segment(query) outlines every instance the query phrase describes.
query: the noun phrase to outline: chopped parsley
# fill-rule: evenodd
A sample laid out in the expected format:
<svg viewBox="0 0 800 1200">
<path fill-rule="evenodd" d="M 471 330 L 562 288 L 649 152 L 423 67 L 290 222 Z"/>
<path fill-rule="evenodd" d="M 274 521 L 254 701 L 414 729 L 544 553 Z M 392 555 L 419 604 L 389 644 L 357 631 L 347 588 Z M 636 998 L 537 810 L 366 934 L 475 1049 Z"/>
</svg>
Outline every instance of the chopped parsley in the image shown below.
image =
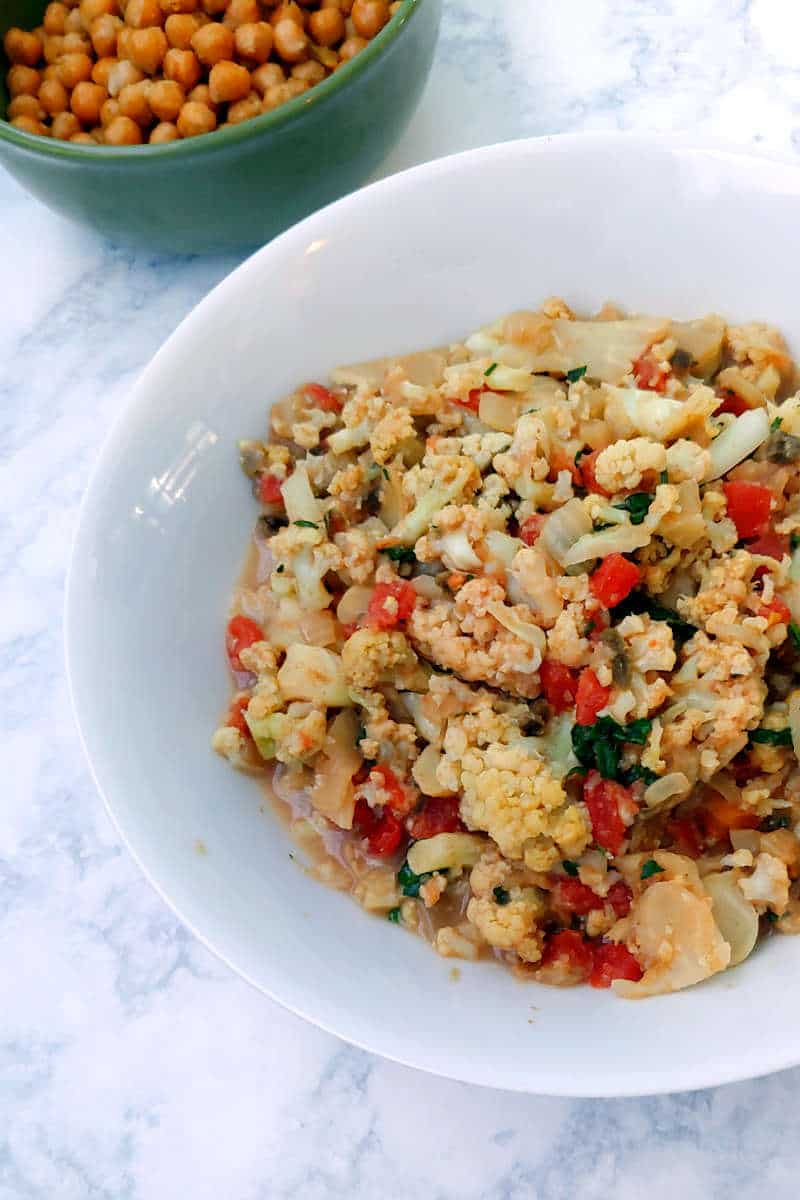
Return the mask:
<svg viewBox="0 0 800 1200">
<path fill-rule="evenodd" d="M 390 473 L 386 467 L 381 467 L 381 471 L 385 480 L 390 481 Z"/>
<path fill-rule="evenodd" d="M 357 745 L 363 740 L 367 737 L 367 732 L 365 726 L 362 724 L 360 724 L 357 732 L 355 740 Z"/>
<path fill-rule="evenodd" d="M 773 432 L 777 430 L 781 427 L 782 421 L 782 417 L 777 417 L 770 423 L 770 428 Z"/>
<path fill-rule="evenodd" d="M 583 635 L 584 637 L 588 637 L 595 629 L 595 624 L 594 620 L 589 620 L 584 628 Z"/>
<path fill-rule="evenodd" d="M 496 886 L 493 890 L 494 897 L 499 906 L 506 906 L 510 901 L 511 897 L 508 890 L 501 886 Z"/>
<path fill-rule="evenodd" d="M 615 619 L 620 619 L 632 614 L 649 614 L 652 620 L 665 621 L 672 631 L 675 643 L 679 647 L 697 632 L 696 627 L 680 617 L 678 613 L 659 604 L 648 594 L 640 590 L 633 590 L 629 596 L 614 608 Z"/>
<path fill-rule="evenodd" d="M 790 535 L 790 546 L 792 550 L 797 549 L 800 544 L 800 534 L 795 532 Z"/>
<path fill-rule="evenodd" d="M 387 914 L 387 918 L 390 922 L 395 923 L 399 923 L 401 915 L 399 907 L 393 907 Z"/>
<path fill-rule="evenodd" d="M 568 383 L 575 383 L 585 376 L 587 371 L 587 365 L 583 365 L 572 369 L 566 372 L 565 378 Z"/>
<path fill-rule="evenodd" d="M 800 649 L 800 626 L 795 622 L 790 622 L 788 629 L 790 639 L 796 649 Z"/>
<path fill-rule="evenodd" d="M 630 515 L 630 521 L 632 525 L 638 525 L 643 522 L 654 499 L 652 493 L 638 492 L 629 496 L 623 501 L 614 505 L 616 509 L 627 511 Z"/>
<path fill-rule="evenodd" d="M 766 919 L 769 923 L 774 923 L 779 919 L 777 914 L 771 910 L 767 910 L 764 915 Z"/>
<path fill-rule="evenodd" d="M 791 823 L 789 815 L 784 812 L 779 813 L 775 812 L 766 817 L 761 823 L 759 827 L 759 832 L 772 832 L 779 829 L 786 829 L 790 827 Z"/>
<path fill-rule="evenodd" d="M 584 448 L 578 450 L 574 456 L 574 463 L 577 467 L 580 459 L 590 453 L 590 451 Z"/>
<path fill-rule="evenodd" d="M 645 880 L 659 873 L 663 873 L 663 868 L 653 859 L 648 859 L 641 867 L 640 879 Z"/>
<path fill-rule="evenodd" d="M 280 574 L 284 572 L 285 570 L 285 565 L 281 562 L 276 568 L 276 573 Z"/>
<path fill-rule="evenodd" d="M 562 866 L 566 874 L 571 877 L 577 877 L 579 872 L 578 864 L 570 860 L 562 860 Z"/>
<path fill-rule="evenodd" d="M 652 770 L 639 764 L 636 764 L 625 770 L 620 771 L 619 779 L 625 786 L 629 786 L 640 779 L 644 784 L 649 786 L 659 778 L 658 774 Z"/>
<path fill-rule="evenodd" d="M 771 729 L 759 728 L 750 732 L 750 741 L 757 744 L 762 744 L 776 746 L 792 746 L 791 730 L 787 728 L 777 730 Z"/>
<path fill-rule="evenodd" d="M 413 548 L 408 546 L 399 545 L 385 548 L 381 552 L 385 554 L 390 560 L 399 563 L 417 564 L 417 559 Z"/>
<path fill-rule="evenodd" d="M 409 897 L 418 897 L 419 893 L 420 887 L 427 879 L 431 878 L 432 872 L 417 875 L 412 871 L 407 862 L 404 862 L 397 874 L 397 881 L 401 888 L 403 895 Z"/>
<path fill-rule="evenodd" d="M 310 528 L 317 529 L 319 528 L 318 524 L 312 521 L 303 519 L 293 521 L 293 525 L 306 528 Z"/>
<path fill-rule="evenodd" d="M 652 727 L 652 720 L 641 718 L 622 726 L 610 717 L 600 717 L 593 725 L 574 725 L 571 732 L 573 751 L 584 768 L 596 768 L 604 779 L 624 781 L 619 763 L 621 746 L 625 744 L 644 745 Z"/>
<path fill-rule="evenodd" d="M 666 484 L 669 482 L 668 475 L 668 471 L 665 469 L 660 472 L 660 484 Z"/>
<path fill-rule="evenodd" d="M 493 362 L 486 370 L 483 376 L 487 377 L 491 376 L 497 368 L 499 364 L 497 362 Z"/>
</svg>

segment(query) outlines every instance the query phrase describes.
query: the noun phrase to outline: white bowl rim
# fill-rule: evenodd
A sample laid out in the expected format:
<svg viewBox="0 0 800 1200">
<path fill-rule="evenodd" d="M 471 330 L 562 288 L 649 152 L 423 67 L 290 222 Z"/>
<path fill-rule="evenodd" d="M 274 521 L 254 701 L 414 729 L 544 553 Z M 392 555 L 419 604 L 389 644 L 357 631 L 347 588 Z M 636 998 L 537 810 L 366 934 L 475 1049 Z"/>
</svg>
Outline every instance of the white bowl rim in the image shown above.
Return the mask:
<svg viewBox="0 0 800 1200">
<path fill-rule="evenodd" d="M 358 206 L 362 196 L 388 196 L 411 178 L 423 183 L 468 160 L 490 163 L 505 156 L 536 155 L 551 147 L 608 146 L 610 153 L 659 148 L 685 154 L 728 156 L 757 164 L 769 163 L 789 168 L 800 177 L 800 162 L 791 154 L 738 144 L 726 139 L 671 133 L 653 135 L 622 131 L 592 131 L 513 139 L 463 151 L 419 164 L 369 184 L 313 213 L 247 257 L 204 296 L 179 323 L 138 376 L 112 422 L 90 474 L 79 509 L 65 585 L 64 618 L 64 649 L 68 693 L 80 741 L 92 778 L 115 830 L 151 886 L 191 934 L 230 970 L 280 1006 L 351 1045 L 394 1062 L 444 1078 L 485 1087 L 498 1087 L 465 1064 L 444 1068 L 385 1048 L 327 1021 L 323 1015 L 296 1006 L 236 964 L 183 913 L 181 906 L 171 898 L 168 887 L 157 880 L 133 845 L 95 768 L 75 683 L 74 645 L 78 619 L 75 602 L 75 580 L 84 551 L 83 533 L 107 464 L 127 441 L 129 425 L 137 418 L 144 384 L 159 371 L 161 363 L 183 340 L 192 341 L 195 324 L 204 322 L 207 310 L 222 302 L 263 257 L 281 253 L 284 247 L 306 245 L 315 226 L 323 217 Z M 800 1066 L 800 1036 L 794 1046 L 738 1049 L 727 1061 L 667 1064 L 650 1085 L 617 1076 L 609 1088 L 598 1089 L 553 1072 L 541 1073 L 541 1087 L 524 1083 L 502 1084 L 504 1090 L 558 1097 L 584 1099 L 653 1096 L 699 1090 L 761 1077 Z"/>
</svg>

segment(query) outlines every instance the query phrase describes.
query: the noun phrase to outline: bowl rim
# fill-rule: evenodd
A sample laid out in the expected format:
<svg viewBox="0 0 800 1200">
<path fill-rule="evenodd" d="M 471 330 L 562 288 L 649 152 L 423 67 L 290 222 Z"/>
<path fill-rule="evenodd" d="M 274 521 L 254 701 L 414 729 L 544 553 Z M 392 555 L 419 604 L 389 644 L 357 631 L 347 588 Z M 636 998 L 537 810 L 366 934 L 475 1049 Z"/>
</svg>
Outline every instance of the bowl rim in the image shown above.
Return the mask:
<svg viewBox="0 0 800 1200">
<path fill-rule="evenodd" d="M 296 121 L 313 106 L 321 104 L 344 88 L 387 50 L 401 34 L 415 12 L 425 0 L 401 0 L 401 8 L 390 19 L 381 31 L 352 59 L 303 94 L 293 98 L 271 111 L 245 121 L 195 137 L 158 145 L 146 143 L 130 146 L 89 145 L 59 140 L 19 130 L 5 118 L 0 118 L 0 140 L 45 157 L 70 160 L 112 162 L 150 161 L 155 157 L 167 160 L 237 145 L 250 138 Z"/>
<path fill-rule="evenodd" d="M 210 303 L 217 305 L 250 269 L 255 258 L 280 251 L 284 243 L 305 241 L 322 215 L 357 202 L 362 193 L 390 195 L 399 183 L 414 175 L 423 183 L 468 159 L 493 161 L 494 156 L 540 154 L 550 145 L 580 149 L 581 145 L 609 143 L 609 149 L 655 148 L 691 155 L 729 156 L 756 166 L 765 162 L 789 168 L 800 178 L 800 162 L 792 155 L 712 137 L 697 138 L 681 133 L 650 134 L 615 130 L 557 134 L 515 139 L 475 148 L 421 163 L 365 186 L 311 214 L 244 259 L 191 309 L 146 364 L 112 421 L 92 467 L 79 508 L 65 583 L 63 618 L 63 643 L 68 693 L 77 732 L 90 773 L 114 829 L 152 887 L 187 930 L 222 963 L 261 994 L 320 1029 L 371 1054 L 434 1076 L 483 1087 L 521 1093 L 575 1099 L 616 1099 L 664 1095 L 702 1090 L 762 1077 L 800 1066 L 800 1042 L 782 1048 L 774 1045 L 731 1055 L 727 1061 L 681 1062 L 679 1057 L 661 1070 L 651 1083 L 616 1077 L 602 1088 L 582 1083 L 567 1072 L 545 1074 L 537 1081 L 491 1083 L 465 1063 L 453 1068 L 422 1062 L 410 1051 L 402 1053 L 383 1048 L 349 1030 L 344 1033 L 336 1021 L 288 1001 L 231 959 L 231 955 L 184 914 L 182 906 L 171 898 L 169 882 L 156 879 L 130 840 L 101 782 L 89 748 L 90 730 L 82 723 L 76 676 L 75 646 L 79 618 L 76 590 L 84 539 L 96 492 L 142 405 L 140 397 L 145 377 L 161 370 L 161 362 L 179 338 L 192 335 Z"/>
</svg>

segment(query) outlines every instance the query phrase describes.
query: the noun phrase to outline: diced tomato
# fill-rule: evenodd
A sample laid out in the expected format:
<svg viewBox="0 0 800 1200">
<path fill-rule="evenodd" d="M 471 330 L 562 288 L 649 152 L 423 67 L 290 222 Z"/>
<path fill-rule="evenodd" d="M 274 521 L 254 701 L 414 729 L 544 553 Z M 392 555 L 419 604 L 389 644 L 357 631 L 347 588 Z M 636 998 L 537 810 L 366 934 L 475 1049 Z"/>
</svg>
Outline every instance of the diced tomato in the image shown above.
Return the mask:
<svg viewBox="0 0 800 1200">
<path fill-rule="evenodd" d="M 590 577 L 590 589 L 605 608 L 612 608 L 626 598 L 639 582 L 641 575 L 639 567 L 619 553 L 612 553 L 603 560 L 600 566 Z"/>
<path fill-rule="evenodd" d="M 593 964 L 589 980 L 591 986 L 597 988 L 608 988 L 614 980 L 620 979 L 638 981 L 643 975 L 642 968 L 627 947 L 621 944 L 600 942 L 593 950 Z"/>
<path fill-rule="evenodd" d="M 699 811 L 699 818 L 707 838 L 712 841 L 725 841 L 732 829 L 757 829 L 761 819 L 754 813 L 737 806 L 718 793 L 713 793 L 704 802 Z"/>
<path fill-rule="evenodd" d="M 413 804 L 416 796 L 413 791 L 404 789 L 394 772 L 387 765 L 379 764 L 372 767 L 370 777 L 375 783 L 374 776 L 378 775 L 380 788 L 387 794 L 388 798 L 385 802 L 394 813 L 405 815 Z"/>
<path fill-rule="evenodd" d="M 578 878 L 558 878 L 552 891 L 552 898 L 556 907 L 563 909 L 568 913 L 583 916 L 594 910 L 603 908 L 604 900 Z"/>
<path fill-rule="evenodd" d="M 545 520 L 545 515 L 536 513 L 531 515 L 523 521 L 519 528 L 519 538 L 528 546 L 533 546 L 538 539 L 542 531 Z"/>
<path fill-rule="evenodd" d="M 632 365 L 632 370 L 637 387 L 641 389 L 653 390 L 659 392 L 664 392 L 669 375 L 669 371 L 662 366 L 650 351 L 645 351 Z"/>
<path fill-rule="evenodd" d="M 417 594 L 411 584 L 405 581 L 394 581 L 389 583 L 377 583 L 373 590 L 364 623 L 371 628 L 386 630 L 394 628 L 399 624 L 407 620 L 414 608 Z"/>
<path fill-rule="evenodd" d="M 556 713 L 561 713 L 573 707 L 575 703 L 578 689 L 577 673 L 560 662 L 550 659 L 545 659 L 542 663 L 540 669 L 540 678 L 543 691 L 547 701 Z"/>
<path fill-rule="evenodd" d="M 270 473 L 265 473 L 260 476 L 258 483 L 258 497 L 262 503 L 283 503 L 283 498 L 281 488 L 283 483 L 278 477 Z"/>
<path fill-rule="evenodd" d="M 747 549 L 751 554 L 768 556 L 779 560 L 786 554 L 790 554 L 790 545 L 789 536 L 767 531 L 759 536 L 756 540 L 748 543 Z M 764 568 L 759 568 L 763 574 Z"/>
<path fill-rule="evenodd" d="M 767 618 L 772 625 L 779 623 L 789 624 L 792 619 L 791 609 L 778 597 L 774 597 L 771 601 L 761 606 L 758 610 L 758 616 Z"/>
<path fill-rule="evenodd" d="M 312 401 L 317 409 L 328 412 L 339 412 L 342 408 L 342 401 L 329 389 L 317 383 L 306 383 L 302 389 L 308 399 Z"/>
<path fill-rule="evenodd" d="M 587 979 L 592 969 L 593 961 L 591 946 L 585 941 L 579 932 L 571 930 L 564 930 L 548 936 L 545 942 L 541 963 L 544 968 L 559 967 L 568 978 L 563 978 L 558 982 L 580 982 Z"/>
<path fill-rule="evenodd" d="M 581 459 L 576 463 L 574 457 L 557 448 L 551 452 L 550 461 L 550 470 L 547 477 L 552 481 L 556 481 L 559 473 L 563 471 L 569 471 L 574 484 L 580 487 L 583 483 L 580 463 Z"/>
<path fill-rule="evenodd" d="M 632 891 L 622 879 L 611 886 L 606 896 L 606 900 L 611 906 L 617 918 L 622 918 L 626 916 L 630 910 L 632 899 Z"/>
<path fill-rule="evenodd" d="M 377 857 L 387 857 L 396 852 L 404 840 L 405 832 L 403 825 L 399 818 L 386 806 L 380 814 L 374 810 L 362 799 L 357 802 L 354 813 L 354 829 L 364 837 L 367 849 L 370 854 Z"/>
<path fill-rule="evenodd" d="M 735 393 L 727 389 L 722 392 L 722 401 L 715 410 L 715 415 L 719 415 L 724 413 L 738 416 L 747 411 L 749 407 L 743 399 Z"/>
<path fill-rule="evenodd" d="M 727 502 L 727 514 L 734 522 L 740 539 L 753 538 L 761 534 L 770 517 L 772 494 L 767 487 L 743 479 L 722 483 Z"/>
<path fill-rule="evenodd" d="M 611 494 L 597 482 L 595 471 L 596 462 L 601 450 L 596 450 L 581 457 L 578 461 L 578 466 L 582 484 L 587 491 L 607 496 Z"/>
<path fill-rule="evenodd" d="M 232 618 L 228 623 L 226 638 L 226 648 L 230 664 L 233 670 L 238 671 L 245 670 L 239 658 L 240 652 L 257 642 L 264 640 L 264 634 L 260 627 L 253 621 L 245 616 L 240 615 Z"/>
<path fill-rule="evenodd" d="M 691 817 L 676 817 L 667 822 L 666 831 L 676 844 L 681 853 L 693 859 L 699 858 L 703 852 L 704 842 L 702 834 L 695 820 Z"/>
<path fill-rule="evenodd" d="M 478 412 L 482 393 L 491 389 L 484 385 L 480 387 L 470 390 L 466 399 L 458 397 L 450 397 L 451 401 L 457 405 L 476 413 Z"/>
<path fill-rule="evenodd" d="M 623 816 L 633 817 L 638 810 L 638 805 L 633 795 L 632 790 L 615 781 L 603 779 L 597 770 L 591 770 L 584 783 L 583 798 L 589 812 L 594 840 L 598 845 L 613 855 L 618 854 L 627 833 L 627 828 Z"/>
<path fill-rule="evenodd" d="M 757 766 L 753 763 L 748 753 L 744 752 L 737 755 L 735 759 L 729 764 L 728 768 L 732 773 L 737 786 L 742 786 L 759 773 Z"/>
<path fill-rule="evenodd" d="M 578 683 L 575 697 L 576 703 L 576 722 L 581 725 L 591 725 L 596 722 L 598 713 L 606 706 L 611 694 L 611 688 L 600 684 L 592 668 L 583 668 Z"/>
<path fill-rule="evenodd" d="M 457 796 L 427 797 L 423 808 L 412 816 L 408 824 L 409 835 L 415 840 L 421 840 L 435 836 L 440 833 L 461 831 L 465 829 L 459 814 L 459 799 Z"/>
<path fill-rule="evenodd" d="M 251 736 L 249 726 L 248 726 L 244 715 L 250 701 L 250 695 L 244 695 L 235 699 L 232 703 L 227 715 L 225 724 L 230 727 L 235 728 L 247 736 Z"/>
</svg>

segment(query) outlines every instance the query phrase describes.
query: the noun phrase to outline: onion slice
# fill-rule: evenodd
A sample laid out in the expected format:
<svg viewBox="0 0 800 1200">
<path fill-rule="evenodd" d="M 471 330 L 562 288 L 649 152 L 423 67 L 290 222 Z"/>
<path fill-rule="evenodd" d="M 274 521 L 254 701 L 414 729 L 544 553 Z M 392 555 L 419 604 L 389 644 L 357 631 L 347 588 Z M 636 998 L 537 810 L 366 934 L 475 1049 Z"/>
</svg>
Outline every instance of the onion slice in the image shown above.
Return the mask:
<svg viewBox="0 0 800 1200">
<path fill-rule="evenodd" d="M 747 458 L 766 440 L 770 432 L 769 418 L 765 408 L 749 410 L 734 418 L 728 426 L 714 439 L 709 448 L 711 460 L 710 467 L 705 476 L 704 483 L 720 478 L 740 462 Z"/>
</svg>

